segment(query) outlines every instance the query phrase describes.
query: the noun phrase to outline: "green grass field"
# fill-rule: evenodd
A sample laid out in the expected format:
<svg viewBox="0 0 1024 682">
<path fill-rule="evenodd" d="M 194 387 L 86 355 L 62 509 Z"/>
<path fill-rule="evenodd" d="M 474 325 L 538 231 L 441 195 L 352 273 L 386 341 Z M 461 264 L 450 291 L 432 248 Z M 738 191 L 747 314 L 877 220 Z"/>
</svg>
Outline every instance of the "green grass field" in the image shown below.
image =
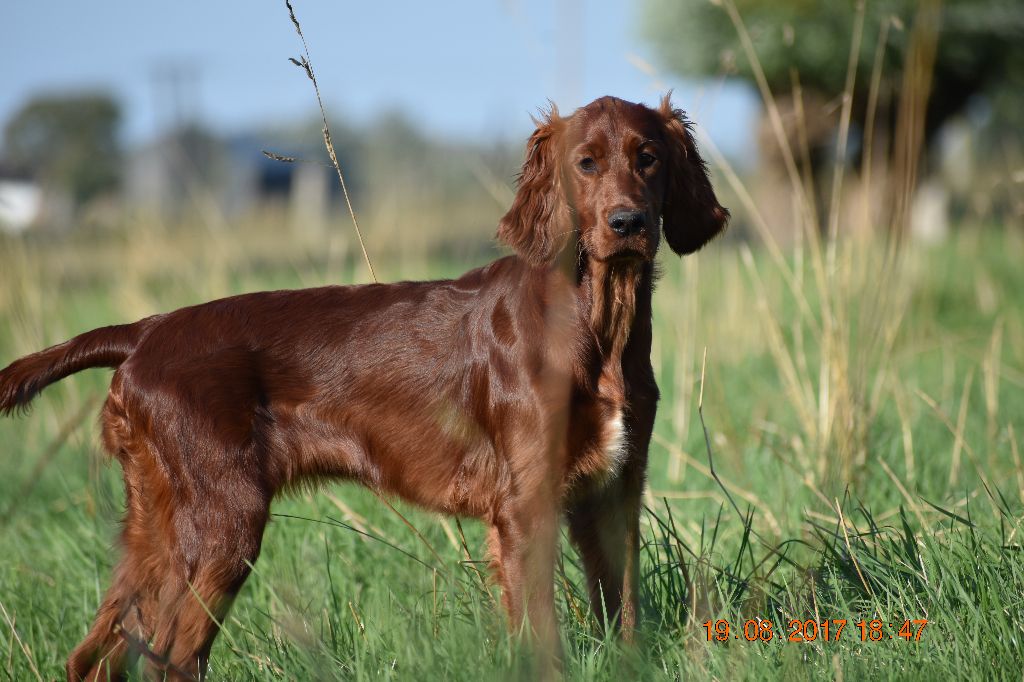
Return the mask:
<svg viewBox="0 0 1024 682">
<path fill-rule="evenodd" d="M 780 260 L 733 242 L 719 243 L 682 262 L 666 252 L 655 304 L 655 364 L 663 394 L 652 451 L 643 554 L 643 637 L 631 649 L 599 634 L 589 616 L 575 553 L 565 542 L 557 588 L 568 679 L 790 678 L 811 679 L 1019 679 L 1024 659 L 1024 585 L 1022 509 L 1024 505 L 1024 233 L 996 229 L 962 232 L 940 248 L 911 245 L 894 261 L 871 243 L 842 244 L 831 261 L 795 248 Z M 348 484 L 277 501 L 260 558 L 213 650 L 210 679 L 505 679 L 528 674 L 528 656 L 507 632 L 485 571 L 482 528 L 474 520 L 444 520 L 395 501 L 391 510 L 369 492 Z M 102 461 L 95 419 L 110 373 L 93 369 L 49 389 L 27 416 L 0 420 L 0 678 L 21 680 L 61 678 L 65 656 L 86 631 L 111 572 L 122 495 L 118 465 Z M 81 331 L 236 292 L 366 279 L 349 241 L 337 236 L 326 245 L 281 232 L 266 238 L 234 231 L 171 234 L 153 230 L 48 243 L 0 240 L 0 365 Z M 384 280 L 452 275 L 484 261 L 445 262 L 381 255 L 374 264 Z M 830 622 L 829 640 L 846 619 L 838 641 L 789 642 L 793 620 Z M 700 395 L 720 486 L 714 479 L 697 409 Z M 718 620 L 732 624 L 724 642 L 713 638 Z M 928 625 L 901 637 L 902 623 L 917 619 Z M 754 618 L 772 622 L 772 641 L 746 641 L 768 633 Z"/>
</svg>

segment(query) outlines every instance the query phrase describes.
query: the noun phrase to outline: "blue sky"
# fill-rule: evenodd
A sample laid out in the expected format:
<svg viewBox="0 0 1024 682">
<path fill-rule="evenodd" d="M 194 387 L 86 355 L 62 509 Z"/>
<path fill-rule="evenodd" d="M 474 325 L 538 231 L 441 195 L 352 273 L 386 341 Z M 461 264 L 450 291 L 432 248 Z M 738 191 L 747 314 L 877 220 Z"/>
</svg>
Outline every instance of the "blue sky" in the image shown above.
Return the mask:
<svg viewBox="0 0 1024 682">
<path fill-rule="evenodd" d="M 522 139 L 531 128 L 529 115 L 550 98 L 565 112 L 604 94 L 653 103 L 668 87 L 675 87 L 675 100 L 729 153 L 741 156 L 751 142 L 750 128 L 757 104 L 747 89 L 729 84 L 688 82 L 651 69 L 653 56 L 639 34 L 638 3 L 618 0 L 591 3 L 584 0 L 458 0 L 450 2 L 395 2 L 294 0 L 328 109 L 333 116 L 363 121 L 383 109 L 401 108 L 431 133 L 476 139 Z M 300 70 L 286 60 L 302 51 L 282 0 L 183 0 L 159 3 L 146 0 L 37 0 L 7 4 L 0 34 L 0 121 L 5 120 L 33 93 L 99 86 L 113 91 L 125 107 L 125 134 L 130 143 L 148 139 L 174 121 L 166 75 L 171 68 L 183 73 L 188 107 L 219 132 L 234 132 L 311 115 L 315 110 L 312 89 Z"/>
</svg>

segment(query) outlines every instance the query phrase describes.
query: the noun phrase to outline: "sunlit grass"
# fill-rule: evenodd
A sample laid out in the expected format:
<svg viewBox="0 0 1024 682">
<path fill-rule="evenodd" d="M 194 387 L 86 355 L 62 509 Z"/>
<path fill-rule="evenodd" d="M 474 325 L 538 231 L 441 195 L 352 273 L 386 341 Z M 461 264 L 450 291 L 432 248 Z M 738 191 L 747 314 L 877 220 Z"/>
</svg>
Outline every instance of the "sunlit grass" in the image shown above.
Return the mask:
<svg viewBox="0 0 1024 682">
<path fill-rule="evenodd" d="M 557 595 L 569 679 L 793 678 L 828 679 L 1019 679 L 1023 657 L 1024 570 L 1020 561 L 1024 486 L 1020 439 L 1024 426 L 1024 235 L 1009 228 L 958 231 L 948 244 L 928 248 L 892 237 L 904 230 L 920 152 L 911 142 L 892 150 L 887 187 L 877 180 L 864 204 L 892 208 L 876 225 L 877 211 L 841 212 L 845 169 L 836 166 L 827 207 L 816 207 L 811 176 L 787 141 L 771 91 L 758 81 L 789 175 L 796 225 L 774 226 L 709 140 L 703 140 L 740 219 L 758 242 L 721 241 L 682 262 L 666 253 L 654 305 L 654 365 L 663 394 L 651 450 L 642 553 L 642 639 L 632 649 L 599 632 L 590 616 L 576 555 L 566 542 L 557 570 Z M 392 509 L 364 489 L 341 485 L 276 501 L 259 560 L 213 648 L 211 679 L 479 679 L 523 677 L 530 666 L 521 642 L 507 633 L 486 568 L 480 524 L 452 522 L 396 502 Z M 309 231 L 282 211 L 237 220 L 200 210 L 174 224 L 139 218 L 106 232 L 81 232 L 66 239 L 0 240 L 0 364 L 88 329 L 243 291 L 369 281 L 370 274 L 349 223 Z M 108 376 L 94 370 L 51 387 L 26 419 L 0 421 L 0 586 L 0 667 L 10 679 L 58 678 L 66 654 L 85 633 L 109 577 L 122 492 L 117 466 L 101 462 L 93 417 Z M 473 202 L 410 204 L 402 190 L 359 210 L 367 254 L 380 281 L 454 276 L 497 255 L 487 237 L 509 190 L 500 183 L 493 197 Z M 908 68 L 897 117 L 902 139 L 917 140 L 929 73 Z M 793 621 L 847 621 L 839 641 L 790 642 Z M 731 0 L 723 0 L 755 69 L 757 57 Z M 725 642 L 710 638 L 704 624 L 731 623 Z M 901 637 L 901 624 L 928 620 L 919 638 Z M 745 626 L 764 634 L 769 620 L 773 640 L 747 642 Z M 912 49 L 927 53 L 935 37 L 923 29 Z M 872 620 L 885 624 L 876 641 L 867 634 Z M 844 123 L 836 147 L 845 151 L 850 130 Z"/>
<path fill-rule="evenodd" d="M 655 363 L 663 393 L 652 454 L 644 534 L 645 640 L 635 651 L 599 635 L 588 612 L 575 555 L 567 544 L 559 573 L 559 602 L 571 678 L 723 676 L 1009 676 L 1021 659 L 1020 603 L 1024 580 L 1019 561 L 1022 492 L 1019 415 L 1024 413 L 1024 313 L 1015 293 L 1024 290 L 1024 241 L 1018 233 L 966 231 L 945 247 L 909 250 L 889 278 L 906 302 L 897 331 L 867 386 L 877 404 L 863 424 L 862 460 L 849 470 L 818 461 L 844 451 L 813 441 L 782 375 L 782 353 L 809 369 L 820 365 L 822 352 L 785 278 L 765 254 L 721 242 L 689 261 L 666 256 L 656 299 Z M 482 678 L 526 671 L 520 646 L 506 634 L 494 590 L 486 580 L 481 526 L 472 520 L 457 525 L 397 503 L 423 539 L 371 494 L 344 484 L 317 495 L 278 500 L 261 557 L 214 650 L 210 673 L 218 679 Z M 64 657 L 85 631 L 109 577 L 121 497 L 118 467 L 100 461 L 93 415 L 109 374 L 92 370 L 49 389 L 28 417 L 2 421 L 0 601 L 6 611 L 0 667 L 13 679 L 60 676 Z M 83 330 L 236 292 L 366 279 L 350 242 L 332 257 L 287 230 L 264 234 L 259 224 L 218 232 L 141 228 L 94 237 L 90 244 L 6 241 L 0 253 L 0 356 L 5 361 Z M 772 620 L 776 634 L 788 635 L 789 619 L 848 619 L 842 642 L 708 642 L 702 622 L 729 619 L 735 628 L 757 617 Z M 382 280 L 454 274 L 489 259 L 419 259 L 407 254 L 376 263 Z M 858 245 L 847 255 L 851 283 L 832 290 L 833 303 L 856 311 L 874 260 L 870 246 Z M 853 622 L 929 619 L 919 643 L 898 638 L 862 642 Z M 703 348 L 709 349 L 703 403 L 717 470 L 739 511 L 711 478 L 696 406 Z M 258 254 L 263 242 L 291 245 L 265 257 Z M 819 296 L 810 282 L 800 293 L 812 302 Z M 773 323 L 782 327 L 776 340 L 764 328 Z"/>
</svg>

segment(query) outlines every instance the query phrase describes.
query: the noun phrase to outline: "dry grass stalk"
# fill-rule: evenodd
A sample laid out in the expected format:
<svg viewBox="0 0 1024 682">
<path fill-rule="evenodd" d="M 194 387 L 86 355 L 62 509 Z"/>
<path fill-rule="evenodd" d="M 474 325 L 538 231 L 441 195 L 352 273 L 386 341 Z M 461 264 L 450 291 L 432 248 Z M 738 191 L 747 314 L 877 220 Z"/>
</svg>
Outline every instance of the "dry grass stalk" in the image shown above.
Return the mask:
<svg viewBox="0 0 1024 682">
<path fill-rule="evenodd" d="M 969 397 L 974 375 L 973 369 L 968 374 L 964 384 L 960 402 L 960 406 L 956 426 L 948 482 L 951 488 L 958 482 L 961 457 L 964 441 L 964 433 L 968 411 Z"/>
<path fill-rule="evenodd" d="M 323 124 L 322 131 L 324 142 L 332 164 L 336 172 L 350 216 L 354 226 L 362 253 L 372 279 L 376 284 L 378 280 L 366 249 L 362 233 L 359 226 L 339 162 L 332 141 L 325 109 L 310 58 L 308 45 L 296 16 L 290 0 L 284 0 L 290 17 L 304 47 L 304 55 L 298 59 L 291 58 L 291 62 L 303 69 L 313 85 Z"/>
<path fill-rule="evenodd" d="M 867 461 L 867 430 L 894 385 L 891 375 L 891 355 L 910 298 L 898 247 L 914 190 L 923 137 L 923 117 L 928 98 L 937 36 L 933 0 L 922 0 L 914 25 L 897 116 L 900 144 L 893 152 L 898 197 L 889 193 L 892 208 L 882 225 L 842 228 L 841 198 L 845 183 L 845 166 L 851 128 L 854 90 L 865 19 L 864 3 L 857 3 L 848 59 L 824 241 L 815 203 L 799 73 L 792 73 L 801 173 L 780 112 L 747 29 L 733 0 L 721 2 L 735 29 L 757 85 L 788 176 L 798 224 L 792 259 L 782 254 L 767 220 L 743 183 L 715 146 L 703 141 L 748 214 L 753 227 L 766 246 L 772 265 L 780 272 L 798 312 L 789 335 L 771 289 L 767 289 L 750 250 L 741 252 L 751 281 L 768 348 L 781 379 L 785 396 L 799 419 L 799 464 L 814 473 L 815 481 L 851 482 L 861 474 Z M 893 19 L 880 27 L 869 89 L 868 131 L 870 139 L 865 162 L 870 164 L 878 134 L 874 120 L 881 100 L 883 57 Z M 900 402 L 908 475 L 913 477 L 914 459 L 906 399 Z M 846 238 L 849 234 L 870 234 L 886 226 L 895 239 L 886 239 L 881 250 L 875 243 Z M 866 205 L 886 205 L 886 200 L 865 196 Z M 876 217 L 864 207 L 859 219 L 870 222 Z M 862 169 L 870 189 L 870 167 Z"/>
</svg>

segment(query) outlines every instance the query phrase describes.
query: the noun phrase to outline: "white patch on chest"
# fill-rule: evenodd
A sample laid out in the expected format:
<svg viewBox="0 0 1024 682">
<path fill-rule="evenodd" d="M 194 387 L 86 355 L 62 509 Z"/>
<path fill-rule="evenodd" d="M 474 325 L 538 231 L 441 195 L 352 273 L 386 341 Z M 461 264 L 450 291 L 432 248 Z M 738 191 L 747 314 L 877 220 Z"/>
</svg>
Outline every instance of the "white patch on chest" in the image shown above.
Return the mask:
<svg viewBox="0 0 1024 682">
<path fill-rule="evenodd" d="M 607 475 L 609 479 L 618 475 L 628 456 L 628 434 L 624 423 L 622 410 L 618 409 L 613 416 L 604 426 L 604 438 L 603 438 L 605 458 L 607 462 Z"/>
</svg>

